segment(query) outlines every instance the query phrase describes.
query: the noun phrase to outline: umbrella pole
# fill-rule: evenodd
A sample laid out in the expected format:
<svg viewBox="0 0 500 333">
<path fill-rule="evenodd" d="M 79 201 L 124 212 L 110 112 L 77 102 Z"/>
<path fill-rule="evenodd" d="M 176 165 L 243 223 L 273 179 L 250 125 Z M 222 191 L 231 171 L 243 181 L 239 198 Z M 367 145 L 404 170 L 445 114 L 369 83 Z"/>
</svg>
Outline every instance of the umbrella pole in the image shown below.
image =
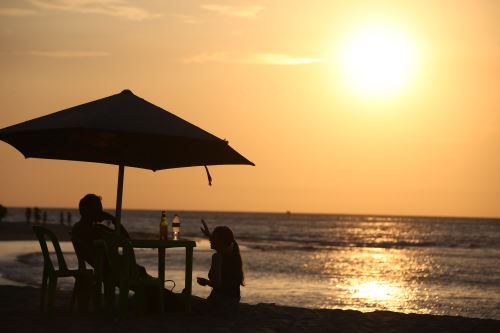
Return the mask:
<svg viewBox="0 0 500 333">
<path fill-rule="evenodd" d="M 116 222 L 115 227 L 117 235 L 120 235 L 121 217 L 122 203 L 123 189 L 124 169 L 124 165 L 119 165 L 118 182 L 117 188 L 116 207 L 116 213 L 115 211 L 116 218 Z"/>
</svg>

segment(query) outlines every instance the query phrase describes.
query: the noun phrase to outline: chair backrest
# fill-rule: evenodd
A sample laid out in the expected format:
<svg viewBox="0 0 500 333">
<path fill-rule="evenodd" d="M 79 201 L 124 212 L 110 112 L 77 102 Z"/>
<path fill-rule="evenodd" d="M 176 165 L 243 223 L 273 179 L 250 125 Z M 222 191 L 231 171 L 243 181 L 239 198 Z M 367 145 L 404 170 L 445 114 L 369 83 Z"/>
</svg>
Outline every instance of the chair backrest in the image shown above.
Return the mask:
<svg viewBox="0 0 500 333">
<path fill-rule="evenodd" d="M 61 249 L 57 238 L 53 232 L 46 228 L 41 226 L 31 226 L 40 244 L 44 260 L 44 266 L 52 271 L 56 270 L 51 258 L 47 244 L 47 238 L 51 241 L 55 251 L 57 259 L 58 265 L 59 270 L 65 271 L 69 270 L 64 259 L 63 254 Z"/>
<path fill-rule="evenodd" d="M 117 282 L 126 277 L 131 282 L 137 278 L 138 274 L 136 263 L 135 254 L 129 240 L 110 232 L 103 234 L 103 241 L 105 245 L 105 253 L 113 279 Z"/>
<path fill-rule="evenodd" d="M 80 250 L 81 248 L 80 241 L 77 240 L 72 237 L 71 238 L 71 240 L 74 248 L 78 263 L 78 269 L 83 270 L 81 269 L 86 269 L 86 265 Z M 70 235 L 71 236 L 71 232 Z"/>
</svg>

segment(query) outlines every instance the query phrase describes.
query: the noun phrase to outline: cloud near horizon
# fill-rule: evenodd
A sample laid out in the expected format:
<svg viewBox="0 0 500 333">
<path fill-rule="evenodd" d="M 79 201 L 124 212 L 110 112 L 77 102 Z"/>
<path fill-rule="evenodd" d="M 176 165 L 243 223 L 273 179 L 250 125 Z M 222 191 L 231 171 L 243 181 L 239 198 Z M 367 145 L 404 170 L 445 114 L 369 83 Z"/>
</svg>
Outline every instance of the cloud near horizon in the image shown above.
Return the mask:
<svg viewBox="0 0 500 333">
<path fill-rule="evenodd" d="M 21 8 L 0 8 L 0 16 L 19 17 L 23 17 L 37 15 L 37 12 L 33 10 Z"/>
<path fill-rule="evenodd" d="M 217 53 L 204 53 L 188 57 L 181 60 L 185 63 L 222 63 L 245 64 L 270 65 L 301 65 L 321 62 L 321 59 L 317 58 L 293 57 L 286 54 L 261 53 L 245 55 L 239 54 L 232 54 L 219 52 Z"/>
<path fill-rule="evenodd" d="M 202 9 L 220 14 L 220 15 L 236 17 L 245 18 L 257 18 L 259 13 L 266 8 L 263 6 L 230 6 L 215 4 L 205 4 L 200 6 Z"/>
<path fill-rule="evenodd" d="M 109 52 L 97 51 L 81 51 L 61 50 L 56 51 L 29 51 L 24 54 L 35 56 L 51 58 L 64 59 L 89 58 L 104 57 L 111 55 Z"/>
<path fill-rule="evenodd" d="M 28 0 L 32 5 L 40 9 L 64 11 L 85 14 L 97 14 L 111 16 L 129 20 L 138 21 L 160 17 L 163 14 L 158 14 L 152 13 L 140 7 L 129 5 L 124 0 Z"/>
<path fill-rule="evenodd" d="M 172 16 L 177 18 L 183 22 L 183 23 L 190 24 L 195 24 L 199 23 L 199 21 L 195 16 L 182 14 L 172 14 Z"/>
</svg>

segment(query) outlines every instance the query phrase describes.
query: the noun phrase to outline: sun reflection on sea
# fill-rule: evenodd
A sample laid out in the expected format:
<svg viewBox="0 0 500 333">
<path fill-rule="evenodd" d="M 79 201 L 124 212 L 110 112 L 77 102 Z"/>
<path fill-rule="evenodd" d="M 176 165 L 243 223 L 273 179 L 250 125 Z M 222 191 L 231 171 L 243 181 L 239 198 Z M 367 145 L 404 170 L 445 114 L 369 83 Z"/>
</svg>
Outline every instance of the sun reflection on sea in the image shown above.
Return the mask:
<svg viewBox="0 0 500 333">
<path fill-rule="evenodd" d="M 421 288 L 421 282 L 430 264 L 411 250 L 390 249 L 382 248 L 362 248 L 352 247 L 347 249 L 340 249 L 333 248 L 329 251 L 318 252 L 312 261 L 320 267 L 323 276 L 328 276 L 329 280 L 330 295 L 321 306 L 329 308 L 333 306 L 337 308 L 352 309 L 363 311 L 372 311 L 376 309 L 383 309 L 402 312 L 409 311 L 428 312 L 423 301 L 414 297 L 418 294 L 429 294 Z"/>
<path fill-rule="evenodd" d="M 364 299 L 370 301 L 386 301 L 396 299 L 400 289 L 384 281 L 370 281 L 368 282 L 362 283 L 352 287 L 353 293 L 352 298 Z"/>
</svg>

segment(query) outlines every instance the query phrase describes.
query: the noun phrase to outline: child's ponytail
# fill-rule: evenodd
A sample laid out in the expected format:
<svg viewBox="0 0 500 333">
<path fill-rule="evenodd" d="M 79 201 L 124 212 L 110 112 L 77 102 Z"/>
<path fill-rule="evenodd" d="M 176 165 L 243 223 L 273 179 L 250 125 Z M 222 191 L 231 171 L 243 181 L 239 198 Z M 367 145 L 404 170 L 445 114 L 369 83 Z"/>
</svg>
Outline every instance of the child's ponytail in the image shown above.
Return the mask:
<svg viewBox="0 0 500 333">
<path fill-rule="evenodd" d="M 245 285 L 244 280 L 244 276 L 242 260 L 238 243 L 237 244 L 236 240 L 233 240 L 233 256 L 238 259 L 237 260 L 239 268 L 240 278 L 240 285 L 243 286 Z"/>
</svg>

